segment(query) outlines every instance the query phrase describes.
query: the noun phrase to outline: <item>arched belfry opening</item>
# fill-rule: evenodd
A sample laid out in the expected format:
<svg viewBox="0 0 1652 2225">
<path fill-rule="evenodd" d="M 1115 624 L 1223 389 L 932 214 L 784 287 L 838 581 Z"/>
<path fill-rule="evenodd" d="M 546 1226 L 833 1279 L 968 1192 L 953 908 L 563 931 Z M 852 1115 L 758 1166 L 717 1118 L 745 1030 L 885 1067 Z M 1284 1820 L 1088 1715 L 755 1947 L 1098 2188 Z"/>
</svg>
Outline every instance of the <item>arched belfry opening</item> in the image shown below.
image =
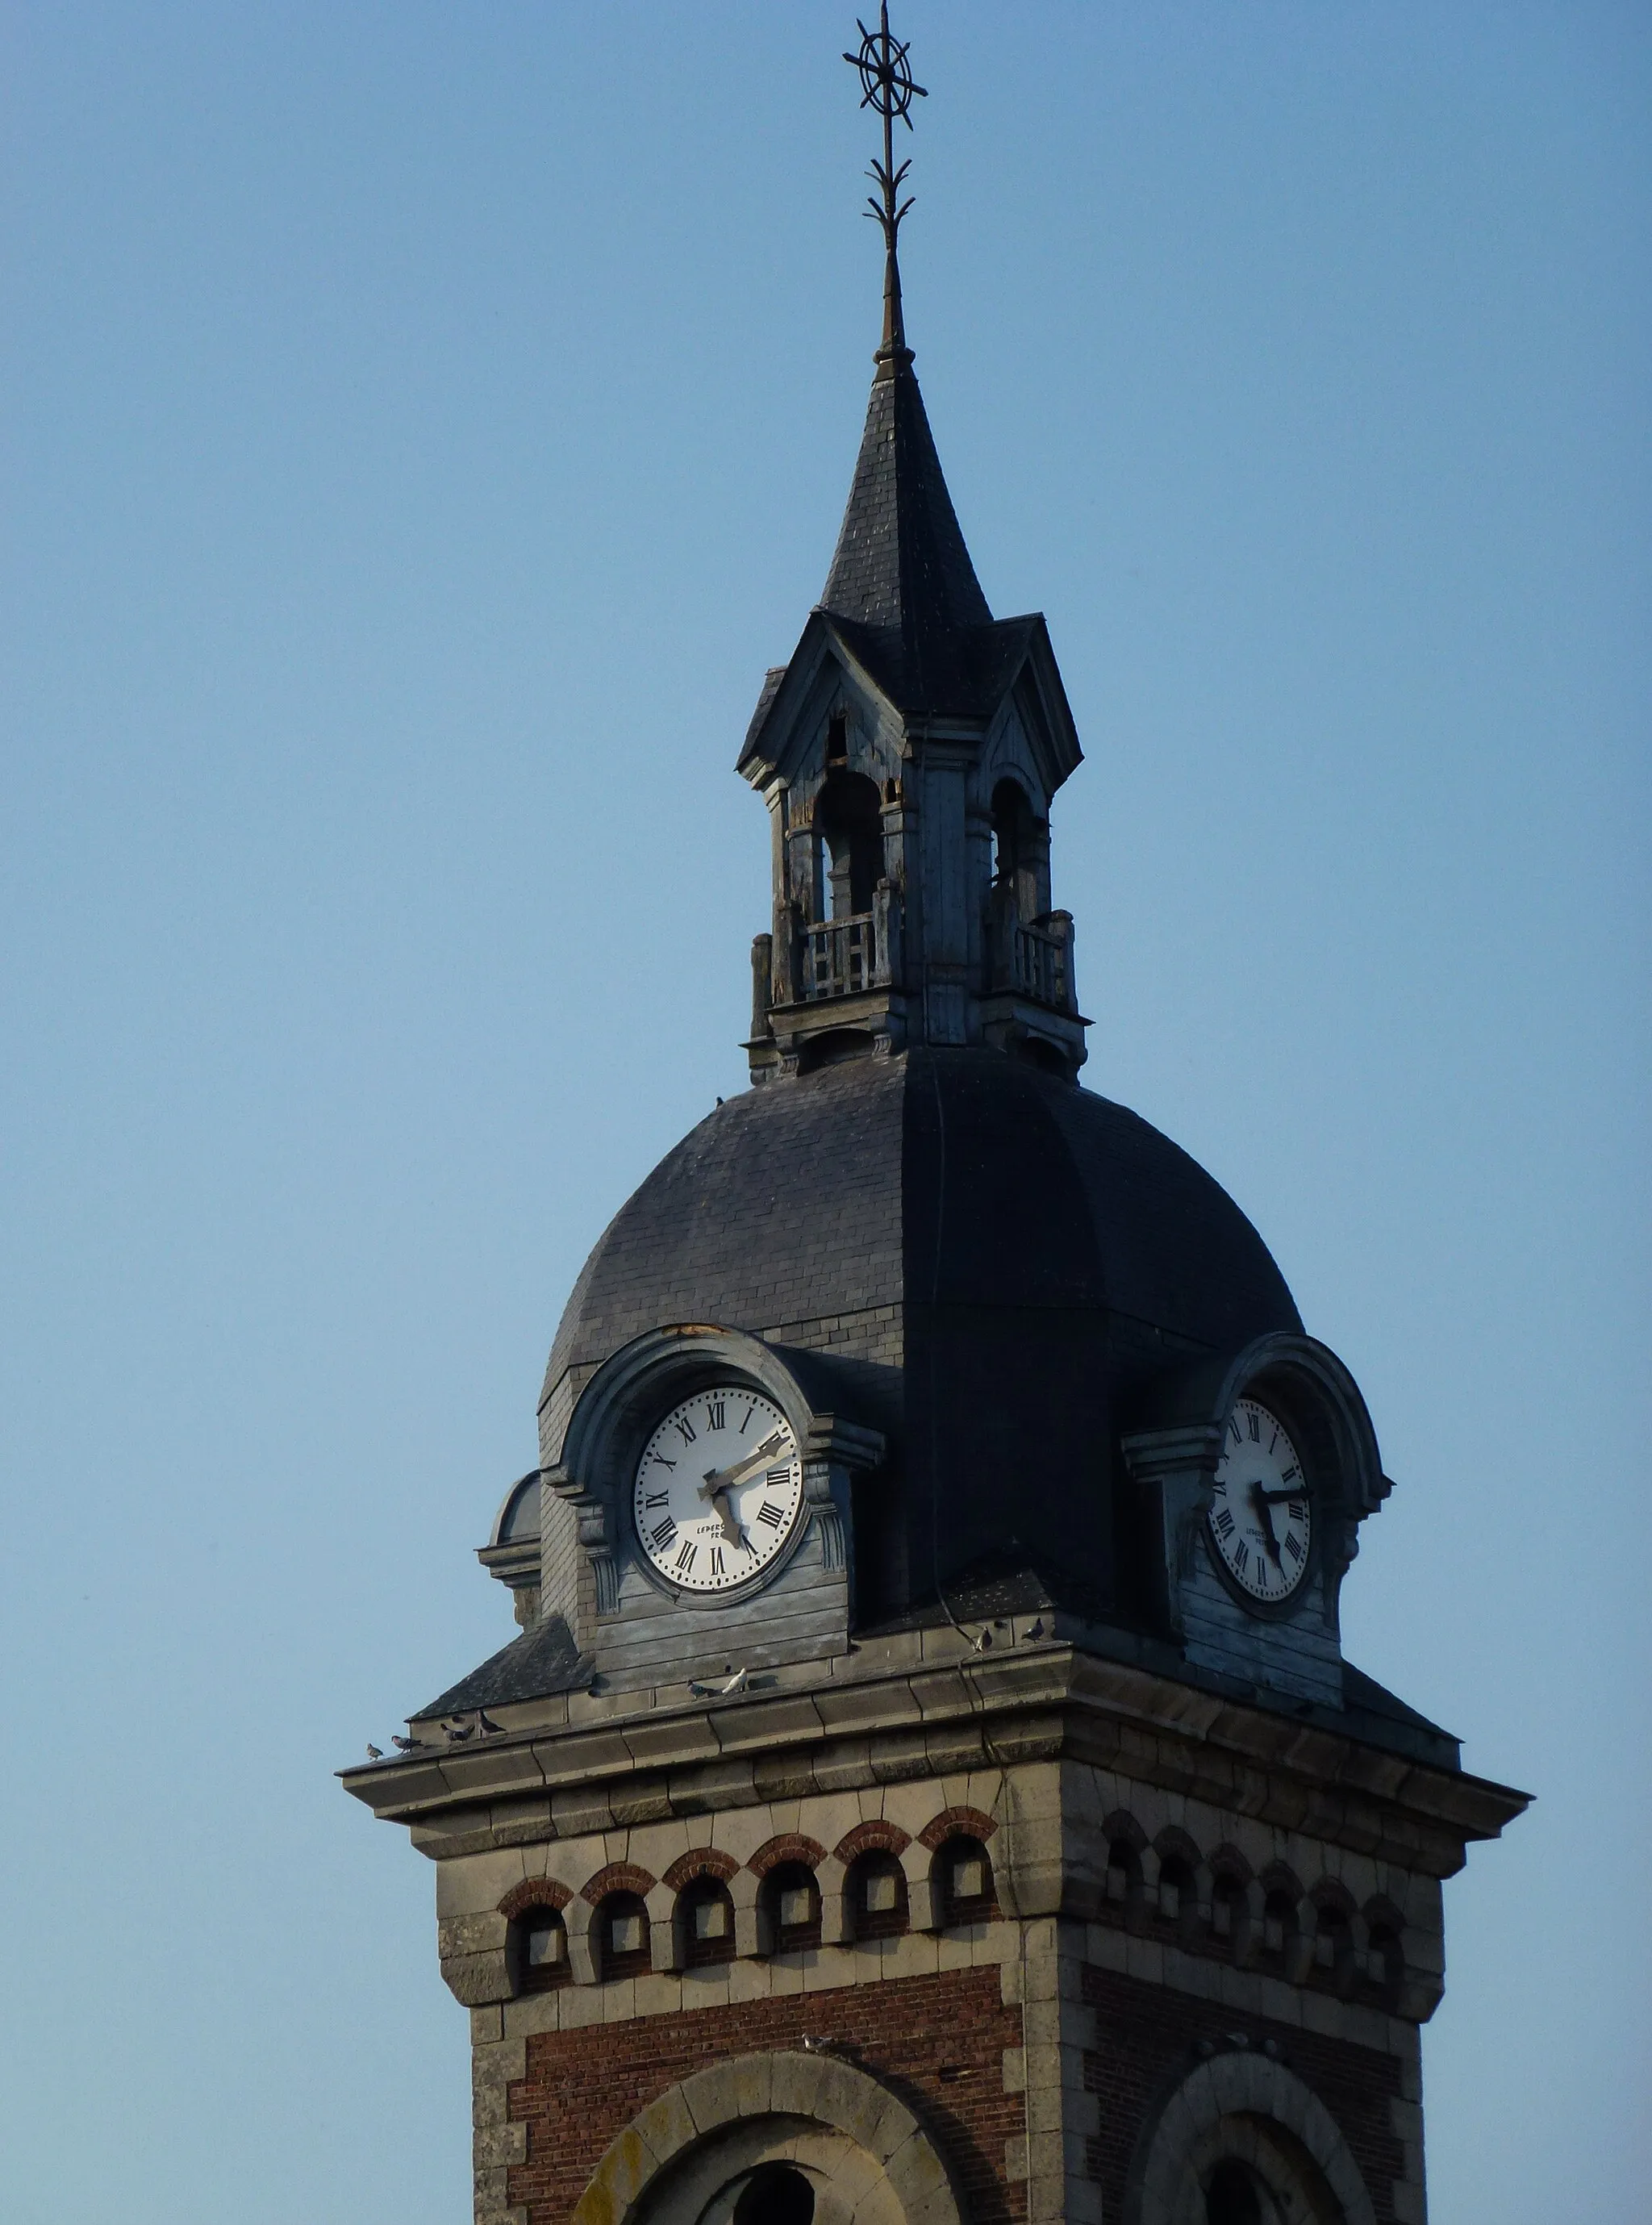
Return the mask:
<svg viewBox="0 0 1652 2225">
<path fill-rule="evenodd" d="M 1047 909 L 1044 898 L 1048 864 L 1048 826 L 1036 814 L 1022 784 L 1011 777 L 999 779 L 991 794 L 991 810 L 993 845 L 993 888 L 1013 896 L 1017 914 L 1023 922 L 1031 921 Z"/>
<path fill-rule="evenodd" d="M 880 796 L 877 783 L 867 777 L 835 765 L 827 773 L 815 808 L 814 820 L 820 850 L 815 917 L 836 921 L 870 912 L 877 883 L 883 876 L 883 846 Z"/>
</svg>

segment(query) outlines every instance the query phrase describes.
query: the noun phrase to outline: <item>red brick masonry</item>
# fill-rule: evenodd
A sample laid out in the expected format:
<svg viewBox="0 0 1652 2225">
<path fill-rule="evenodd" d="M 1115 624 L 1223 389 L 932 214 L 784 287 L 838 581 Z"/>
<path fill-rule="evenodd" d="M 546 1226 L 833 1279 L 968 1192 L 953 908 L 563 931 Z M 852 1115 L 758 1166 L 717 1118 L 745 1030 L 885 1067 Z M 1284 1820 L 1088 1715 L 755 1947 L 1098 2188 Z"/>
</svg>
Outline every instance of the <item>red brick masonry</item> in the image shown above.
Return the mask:
<svg viewBox="0 0 1652 2225">
<path fill-rule="evenodd" d="M 1402 2094 L 1400 2064 L 1383 2052 L 1237 2013 L 1186 1994 L 1090 1967 L 1083 1974 L 1084 2000 L 1098 2012 L 1095 2044 L 1085 2052 L 1086 2088 L 1102 2100 L 1102 2133 L 1089 2143 L 1091 2176 L 1101 2185 L 1104 2216 L 1118 2216 L 1127 2175 L 1143 2119 L 1199 2062 L 1198 2044 L 1230 2044 L 1229 2034 L 1240 2029 L 1254 2045 L 1272 2040 L 1282 2059 L 1323 2101 L 1348 2142 L 1381 2222 L 1394 2220 L 1392 2183 L 1403 2177 L 1405 2154 L 1391 2124 L 1389 2103 Z"/>
<path fill-rule="evenodd" d="M 1003 2091 L 1003 2051 L 1022 2044 L 1020 2013 L 1001 2004 L 999 1972 L 996 1967 L 860 1985 L 531 2036 L 527 2042 L 527 2077 L 509 2089 L 509 2118 L 528 2127 L 527 2161 L 509 2173 L 509 2201 L 528 2205 L 531 2225 L 564 2225 L 605 2150 L 626 2123 L 671 2085 L 719 2061 L 755 2051 L 800 2047 L 805 2036 L 850 2044 L 845 2055 L 895 2089 L 923 2123 L 966 2202 L 972 2225 L 1003 2225 L 1025 2216 L 1025 2186 L 1005 2180 L 1004 2142 L 1024 2131 L 1022 2097 Z"/>
</svg>

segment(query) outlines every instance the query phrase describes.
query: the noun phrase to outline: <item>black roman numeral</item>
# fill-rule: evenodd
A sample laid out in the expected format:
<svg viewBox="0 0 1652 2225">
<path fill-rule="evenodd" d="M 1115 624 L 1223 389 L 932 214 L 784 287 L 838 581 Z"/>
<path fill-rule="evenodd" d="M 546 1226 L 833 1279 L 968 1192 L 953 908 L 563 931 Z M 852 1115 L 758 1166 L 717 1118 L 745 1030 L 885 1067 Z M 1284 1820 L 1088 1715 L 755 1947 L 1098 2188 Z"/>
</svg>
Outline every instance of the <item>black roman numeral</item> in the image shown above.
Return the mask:
<svg viewBox="0 0 1652 2225">
<path fill-rule="evenodd" d="M 690 1422 L 685 1417 L 674 1417 L 674 1425 L 679 1432 L 684 1443 L 691 1443 L 695 1441 L 697 1433 Z"/>
<path fill-rule="evenodd" d="M 756 1410 L 757 1402 L 754 1399 L 750 1405 L 739 1426 L 739 1434 L 744 1435 Z"/>
<path fill-rule="evenodd" d="M 678 1529 L 674 1520 L 668 1517 L 650 1533 L 652 1542 L 660 1551 L 667 1550 L 676 1537 Z"/>
<path fill-rule="evenodd" d="M 790 1468 L 788 1464 L 769 1468 L 765 1473 L 764 1479 L 765 1484 L 771 1488 L 783 1488 L 790 1479 Z"/>
<path fill-rule="evenodd" d="M 1235 1445 L 1242 1445 L 1244 1441 L 1237 1416 L 1231 1419 L 1230 1429 Z"/>
<path fill-rule="evenodd" d="M 1260 1436 L 1260 1418 L 1257 1413 L 1253 1410 L 1247 1416 L 1250 1440 L 1253 1442 L 1258 1442 Z"/>
<path fill-rule="evenodd" d="M 710 1550 L 711 1572 L 714 1575 L 720 1575 L 725 1573 L 725 1563 L 723 1548 L 719 1545 L 713 1544 Z"/>
<path fill-rule="evenodd" d="M 1224 1539 L 1231 1535 L 1235 1527 L 1234 1518 L 1230 1509 L 1225 1506 L 1216 1512 L 1214 1518 L 1214 1526 L 1218 1535 Z"/>
<path fill-rule="evenodd" d="M 1300 1466 L 1294 1465 L 1283 1472 L 1281 1480 L 1282 1483 L 1289 1483 L 1301 1474 Z"/>
<path fill-rule="evenodd" d="M 1303 1548 L 1300 1540 L 1294 1532 L 1288 1532 L 1284 1543 L 1284 1550 L 1289 1553 L 1294 1561 L 1300 1563 L 1303 1556 Z"/>
<path fill-rule="evenodd" d="M 650 1507 L 668 1504 L 669 1495 L 668 1489 L 644 1495 L 644 1507 Z"/>
<path fill-rule="evenodd" d="M 721 1431 L 725 1427 L 725 1407 L 724 1399 L 718 1399 L 708 1402 L 706 1405 L 706 1426 L 709 1430 L 714 1432 Z"/>
<path fill-rule="evenodd" d="M 696 1556 L 697 1547 L 693 1540 L 684 1541 L 674 1564 L 679 1572 L 687 1573 L 692 1570 Z"/>
<path fill-rule="evenodd" d="M 669 1470 L 674 1470 L 676 1461 L 668 1458 L 657 1451 L 653 1451 L 649 1455 L 649 1459 L 660 1465 L 663 1465 Z"/>
<path fill-rule="evenodd" d="M 1287 1502 L 1287 1512 L 1291 1520 L 1306 1523 L 1307 1517 L 1306 1503 L 1302 1499 L 1294 1499 Z"/>
<path fill-rule="evenodd" d="M 1249 1558 L 1249 1547 L 1242 1539 L 1234 1549 L 1233 1558 L 1235 1569 L 1238 1573 L 1243 1574 L 1248 1565 Z"/>
<path fill-rule="evenodd" d="M 771 1501 L 764 1504 L 756 1518 L 760 1523 L 775 1529 L 779 1528 L 784 1518 L 784 1511 L 782 1506 Z"/>
</svg>

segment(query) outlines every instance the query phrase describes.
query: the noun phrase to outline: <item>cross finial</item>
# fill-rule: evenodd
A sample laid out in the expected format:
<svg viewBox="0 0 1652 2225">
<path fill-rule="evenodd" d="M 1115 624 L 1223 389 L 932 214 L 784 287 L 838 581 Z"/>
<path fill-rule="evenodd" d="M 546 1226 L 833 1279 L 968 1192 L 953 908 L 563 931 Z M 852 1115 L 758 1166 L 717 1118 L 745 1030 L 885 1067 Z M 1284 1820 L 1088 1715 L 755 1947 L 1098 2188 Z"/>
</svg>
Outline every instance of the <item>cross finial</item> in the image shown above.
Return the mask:
<svg viewBox="0 0 1652 2225">
<path fill-rule="evenodd" d="M 889 30 L 887 0 L 882 0 L 878 28 L 873 31 L 857 19 L 863 40 L 858 54 L 845 53 L 843 58 L 858 71 L 864 90 L 861 105 L 876 107 L 883 119 L 883 161 L 875 159 L 868 174 L 881 190 L 878 196 L 869 197 L 869 212 L 880 225 L 886 248 L 884 328 L 877 356 L 881 376 L 892 377 L 898 362 L 911 360 L 905 344 L 896 250 L 899 225 L 912 205 L 911 196 L 902 202 L 899 191 L 910 166 L 908 159 L 896 166 L 893 149 L 893 124 L 897 118 L 912 129 L 910 111 L 913 98 L 927 97 L 927 89 L 915 83 L 908 62 L 909 43 L 897 41 Z"/>
</svg>

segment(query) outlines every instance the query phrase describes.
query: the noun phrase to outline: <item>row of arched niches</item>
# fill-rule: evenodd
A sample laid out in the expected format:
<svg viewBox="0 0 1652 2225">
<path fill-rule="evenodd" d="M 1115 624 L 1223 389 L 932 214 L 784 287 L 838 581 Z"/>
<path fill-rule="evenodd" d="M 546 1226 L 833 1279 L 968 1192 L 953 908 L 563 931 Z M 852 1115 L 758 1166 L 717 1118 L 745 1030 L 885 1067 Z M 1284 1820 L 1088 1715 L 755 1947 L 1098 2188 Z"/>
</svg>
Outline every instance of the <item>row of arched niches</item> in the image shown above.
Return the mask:
<svg viewBox="0 0 1652 2225">
<path fill-rule="evenodd" d="M 950 1810 L 915 1840 L 889 1822 L 863 1822 L 832 1851 L 801 1835 L 772 1839 L 744 1864 L 711 1847 L 682 1855 L 660 1880 L 630 1864 L 609 1864 L 576 1892 L 554 1879 L 527 1880 L 499 1904 L 509 1922 L 507 1956 L 511 1992 L 524 1994 L 575 1982 L 598 1984 L 728 1962 L 740 1956 L 785 1957 L 897 1938 L 913 1930 L 942 1935 L 987 1925 L 1003 1917 L 991 1854 L 997 1821 L 976 1810 Z M 1256 1873 L 1237 1849 L 1225 1845 L 1205 1855 L 1183 1830 L 1168 1828 L 1151 1841 L 1131 1816 L 1117 1813 L 1105 1824 L 1104 1895 L 1091 1921 L 1389 2012 L 1426 2017 L 1438 1994 L 1438 1980 L 1407 1963 L 1402 1913 L 1382 1896 L 1359 1905 L 1337 1880 L 1306 1884 L 1281 1861 Z"/>
</svg>

